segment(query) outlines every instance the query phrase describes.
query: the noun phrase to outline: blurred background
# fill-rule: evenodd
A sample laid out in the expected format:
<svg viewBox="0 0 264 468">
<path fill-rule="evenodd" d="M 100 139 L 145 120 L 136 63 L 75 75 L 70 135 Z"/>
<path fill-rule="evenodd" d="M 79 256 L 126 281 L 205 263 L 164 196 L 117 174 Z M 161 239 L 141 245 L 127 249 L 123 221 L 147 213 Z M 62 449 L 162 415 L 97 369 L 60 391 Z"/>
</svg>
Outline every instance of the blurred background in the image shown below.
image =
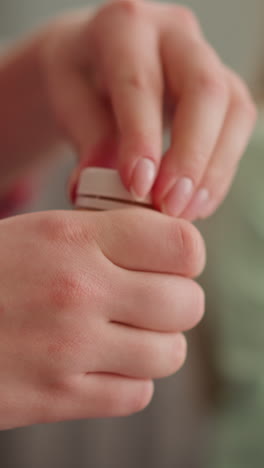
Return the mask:
<svg viewBox="0 0 264 468">
<path fill-rule="evenodd" d="M 126 419 L 76 422 L 34 427 L 0 433 L 0 468 L 110 468 L 200 468 L 262 468 L 264 464 L 263 432 L 264 418 L 264 299 L 262 281 L 264 270 L 263 242 L 264 230 L 264 198 L 262 186 L 264 138 L 261 119 L 231 194 L 217 215 L 201 225 L 208 247 L 208 266 L 202 281 L 208 297 L 206 317 L 202 326 L 190 336 L 189 358 L 184 368 L 176 376 L 157 383 L 155 397 L 149 408 L 141 414 Z M 254 90 L 258 82 L 264 54 L 264 0 L 187 0 L 180 3 L 191 6 L 199 17 L 207 37 L 225 61 L 243 76 Z M 88 1 L 62 0 L 0 0 L 0 39 L 4 41 L 20 36 L 42 21 L 66 9 L 87 5 Z M 65 183 L 74 163 L 69 154 L 58 165 L 49 170 L 41 193 L 26 211 L 69 207 L 65 193 Z"/>
</svg>

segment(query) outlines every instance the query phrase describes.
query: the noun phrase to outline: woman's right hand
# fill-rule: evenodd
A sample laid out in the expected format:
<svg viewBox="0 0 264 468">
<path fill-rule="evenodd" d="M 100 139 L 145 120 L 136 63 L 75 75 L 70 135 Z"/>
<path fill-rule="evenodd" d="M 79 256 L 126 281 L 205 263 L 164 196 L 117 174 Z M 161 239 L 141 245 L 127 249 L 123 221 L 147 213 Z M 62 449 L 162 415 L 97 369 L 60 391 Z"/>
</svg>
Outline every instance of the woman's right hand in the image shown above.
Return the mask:
<svg viewBox="0 0 264 468">
<path fill-rule="evenodd" d="M 150 402 L 153 391 L 152 379 L 168 376 L 178 370 L 185 359 L 186 345 L 182 332 L 196 325 L 202 317 L 204 306 L 203 292 L 191 278 L 202 271 L 205 258 L 203 242 L 197 230 L 186 221 L 173 219 L 150 210 L 133 209 L 106 213 L 60 212 L 39 213 L 11 218 L 0 222 L 0 430 L 39 423 L 93 417 L 109 417 L 127 415 L 142 409 Z"/>
</svg>

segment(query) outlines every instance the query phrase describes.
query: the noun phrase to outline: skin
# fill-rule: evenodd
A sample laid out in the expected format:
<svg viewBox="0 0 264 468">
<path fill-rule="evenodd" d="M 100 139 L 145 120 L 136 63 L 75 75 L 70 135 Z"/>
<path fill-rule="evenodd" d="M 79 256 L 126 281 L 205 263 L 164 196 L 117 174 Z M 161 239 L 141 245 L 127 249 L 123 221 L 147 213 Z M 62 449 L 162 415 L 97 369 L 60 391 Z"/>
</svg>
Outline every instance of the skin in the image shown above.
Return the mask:
<svg viewBox="0 0 264 468">
<path fill-rule="evenodd" d="M 0 430 L 38 423 L 84 418 L 123 416 L 141 410 L 150 402 L 153 391 L 152 380 L 170 375 L 182 366 L 186 353 L 186 342 L 181 332 L 195 326 L 203 316 L 204 298 L 202 289 L 191 278 L 200 273 L 205 263 L 204 244 L 198 231 L 186 221 L 173 219 L 150 210 L 132 209 L 103 213 L 65 212 L 39 213 L 11 218 L 1 222 L 0 237 L 1 264 L 6 266 L 0 270 Z"/>
<path fill-rule="evenodd" d="M 132 0 L 120 0 L 93 11 L 85 10 L 59 18 L 22 44 L 8 52 L 0 63 L 0 98 L 1 106 L 0 135 L 1 147 L 0 178 L 1 186 L 30 164 L 65 142 L 73 146 L 82 164 L 105 164 L 111 155 L 112 163 L 118 166 L 123 182 L 138 198 L 142 198 L 152 189 L 154 205 L 168 214 L 193 219 L 207 216 L 214 211 L 227 193 L 240 158 L 246 146 L 256 119 L 255 107 L 243 82 L 223 64 L 205 40 L 195 17 L 187 8 L 176 5 L 140 2 Z M 164 121 L 163 108 L 172 136 L 170 147 L 162 159 L 162 129 Z"/>
<path fill-rule="evenodd" d="M 140 199 L 151 189 L 155 206 L 168 214 L 193 219 L 211 214 L 225 195 L 256 118 L 255 108 L 243 83 L 223 65 L 204 39 L 196 19 L 188 9 L 178 6 L 122 0 L 93 11 L 85 10 L 58 18 L 24 41 L 4 52 L 0 61 L 0 187 L 3 195 L 16 179 L 37 164 L 57 154 L 61 145 L 70 144 L 76 151 L 79 165 L 71 181 L 73 188 L 81 166 L 89 164 L 117 165 L 125 185 Z M 193 279 L 204 266 L 204 247 L 200 235 L 189 222 L 144 210 L 129 210 L 97 214 L 62 212 L 39 213 L 11 218 L 0 223 L 0 430 L 37 423 L 92 417 L 128 415 L 143 408 L 151 401 L 153 390 L 152 380 L 172 374 L 182 365 L 186 354 L 186 343 L 181 333 L 197 324 L 203 313 L 203 293 Z M 162 127 L 165 119 L 172 130 L 171 145 L 161 162 Z M 200 188 L 205 188 L 209 195 L 201 208 L 195 198 Z M 183 177 L 185 192 L 175 195 L 173 186 Z"/>
</svg>

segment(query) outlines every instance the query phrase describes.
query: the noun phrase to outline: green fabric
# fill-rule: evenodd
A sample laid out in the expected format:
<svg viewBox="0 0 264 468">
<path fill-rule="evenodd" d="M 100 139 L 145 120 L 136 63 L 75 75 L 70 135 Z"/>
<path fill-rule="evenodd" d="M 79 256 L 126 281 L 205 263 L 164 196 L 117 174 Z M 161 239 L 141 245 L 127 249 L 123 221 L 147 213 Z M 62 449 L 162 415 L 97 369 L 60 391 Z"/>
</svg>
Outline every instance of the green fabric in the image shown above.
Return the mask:
<svg viewBox="0 0 264 468">
<path fill-rule="evenodd" d="M 208 298 L 205 326 L 211 345 L 210 352 L 214 371 L 217 379 L 218 395 L 216 402 L 214 417 L 215 440 L 211 447 L 210 468 L 263 468 L 264 464 L 264 119 L 259 121 L 255 135 L 241 164 L 239 172 L 230 195 L 219 212 L 208 221 L 201 223 L 200 227 L 205 237 L 208 248 L 208 266 L 202 279 Z"/>
</svg>

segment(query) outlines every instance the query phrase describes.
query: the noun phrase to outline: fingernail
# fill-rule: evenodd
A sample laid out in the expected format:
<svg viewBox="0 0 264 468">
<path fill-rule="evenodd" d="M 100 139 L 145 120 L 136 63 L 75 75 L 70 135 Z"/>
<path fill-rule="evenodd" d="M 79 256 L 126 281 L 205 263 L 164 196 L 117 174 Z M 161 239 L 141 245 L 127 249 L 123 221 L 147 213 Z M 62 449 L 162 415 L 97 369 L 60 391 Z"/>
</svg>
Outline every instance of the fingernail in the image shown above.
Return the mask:
<svg viewBox="0 0 264 468">
<path fill-rule="evenodd" d="M 204 211 L 207 206 L 209 198 L 209 193 L 207 189 L 203 188 L 199 190 L 198 190 L 193 199 L 193 200 L 188 208 L 187 215 L 188 219 L 194 220 L 202 217 Z"/>
<path fill-rule="evenodd" d="M 131 184 L 130 188 L 131 192 L 135 198 L 140 200 L 146 197 L 150 191 L 154 182 L 156 174 L 156 167 L 153 161 L 147 158 L 141 158 L 137 163 L 134 170 L 132 177 Z"/>
<path fill-rule="evenodd" d="M 191 198 L 193 191 L 193 183 L 191 179 L 185 177 L 180 179 L 179 179 L 167 195 L 162 205 L 162 211 L 167 214 L 173 216 L 179 216 L 183 212 Z"/>
<path fill-rule="evenodd" d="M 204 205 L 201 210 L 199 214 L 199 218 L 202 219 L 204 219 L 212 215 L 215 211 L 217 207 L 217 202 L 216 204 L 215 200 L 211 200 L 209 199 Z"/>
</svg>

